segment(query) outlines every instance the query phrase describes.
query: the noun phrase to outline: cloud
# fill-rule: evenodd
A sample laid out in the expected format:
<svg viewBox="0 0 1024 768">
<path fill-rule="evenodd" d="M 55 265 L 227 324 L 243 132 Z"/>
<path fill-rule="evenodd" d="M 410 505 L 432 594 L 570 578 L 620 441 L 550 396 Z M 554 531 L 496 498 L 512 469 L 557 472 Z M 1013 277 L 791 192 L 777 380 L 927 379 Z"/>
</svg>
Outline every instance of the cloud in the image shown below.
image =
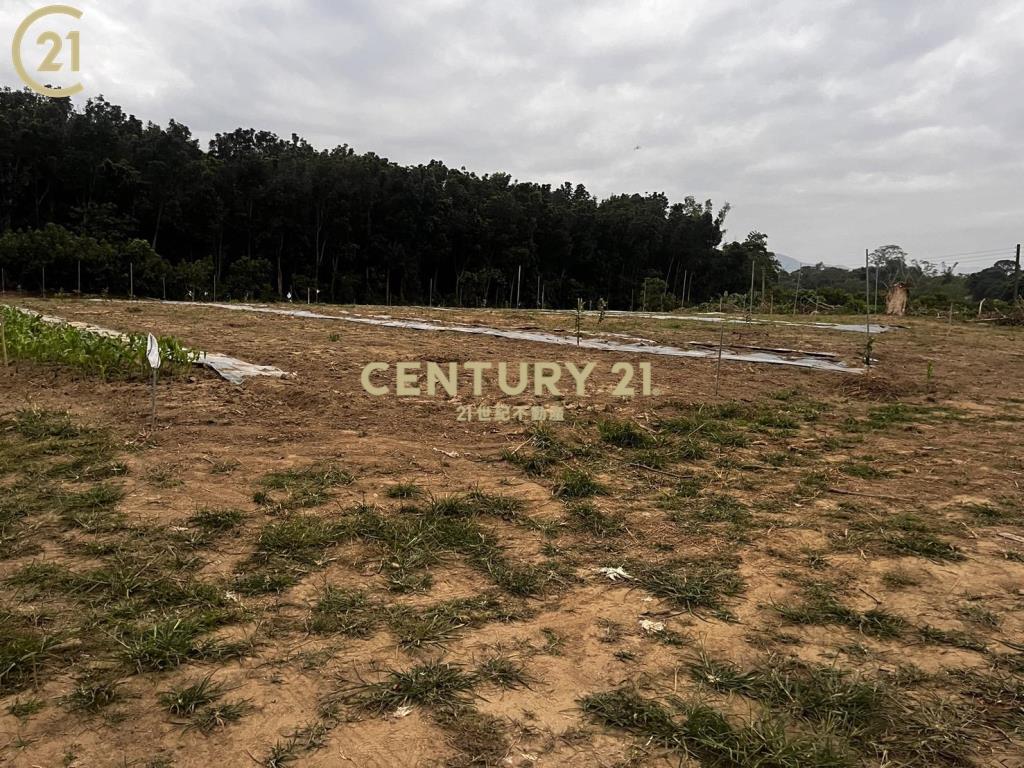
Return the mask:
<svg viewBox="0 0 1024 768">
<path fill-rule="evenodd" d="M 436 159 L 482 172 L 503 170 L 520 179 L 581 182 L 598 195 L 632 191 L 663 191 L 676 200 L 688 194 L 734 204 L 727 224 L 733 238 L 755 228 L 769 233 L 770 246 L 805 262 L 858 263 L 864 248 L 898 241 L 915 257 L 1007 246 L 1020 238 L 1024 197 L 1019 180 L 1024 160 L 1024 109 L 1018 85 L 1024 78 L 1018 31 L 1024 28 L 1024 4 L 1014 0 L 974 4 L 943 0 L 779 0 L 751 6 L 738 0 L 674 2 L 427 0 L 388 2 L 207 1 L 82 2 L 86 95 L 101 93 L 143 119 L 184 121 L 201 138 L 242 125 L 301 135 L 322 147 L 343 143 L 408 164 Z M 33 6 L 16 3 L 0 12 L 0 21 L 12 27 Z"/>
</svg>

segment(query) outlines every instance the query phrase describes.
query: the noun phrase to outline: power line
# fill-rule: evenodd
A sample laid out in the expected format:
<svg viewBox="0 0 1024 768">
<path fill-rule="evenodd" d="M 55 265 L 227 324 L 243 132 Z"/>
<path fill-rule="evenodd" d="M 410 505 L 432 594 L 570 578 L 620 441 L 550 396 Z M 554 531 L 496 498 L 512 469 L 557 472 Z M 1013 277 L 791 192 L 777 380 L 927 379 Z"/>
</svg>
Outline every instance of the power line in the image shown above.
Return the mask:
<svg viewBox="0 0 1024 768">
<path fill-rule="evenodd" d="M 930 258 L 936 259 L 957 257 L 964 256 L 973 256 L 980 255 L 995 254 L 1012 251 L 1012 248 L 1004 246 L 999 248 L 947 254 L 943 255 L 931 256 Z"/>
</svg>

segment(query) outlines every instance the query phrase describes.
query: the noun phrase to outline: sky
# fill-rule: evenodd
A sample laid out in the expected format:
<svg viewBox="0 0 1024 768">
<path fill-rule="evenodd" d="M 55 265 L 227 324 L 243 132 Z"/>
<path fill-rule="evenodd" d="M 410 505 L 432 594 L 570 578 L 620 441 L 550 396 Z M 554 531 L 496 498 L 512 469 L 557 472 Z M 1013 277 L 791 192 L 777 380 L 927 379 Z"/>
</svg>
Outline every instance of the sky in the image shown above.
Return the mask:
<svg viewBox="0 0 1024 768">
<path fill-rule="evenodd" d="M 583 183 L 593 194 L 663 192 L 675 201 L 687 195 L 733 205 L 726 222 L 728 239 L 743 239 L 751 229 L 768 233 L 770 248 L 805 263 L 860 264 L 865 249 L 896 242 L 913 258 L 961 264 L 957 271 L 970 271 L 1012 254 L 1024 231 L 1024 0 L 824 0 L 628 2 L 537 0 L 286 1 L 169 0 L 67 0 L 83 11 L 82 18 L 50 17 L 53 29 L 80 29 L 82 91 L 75 103 L 100 94 L 141 119 L 163 124 L 172 118 L 189 126 L 204 147 L 212 134 L 243 126 L 301 135 L 318 147 L 346 144 L 409 165 L 436 159 L 480 173 L 503 171 L 522 181 Z M 7 52 L 15 26 L 42 2 L 0 0 L 0 29 L 5 31 L 0 84 L 21 87 Z M 23 48 L 27 62 L 41 60 L 43 49 L 32 43 L 48 22 L 36 22 Z M 57 85 L 75 81 L 70 73 L 49 78 Z"/>
</svg>

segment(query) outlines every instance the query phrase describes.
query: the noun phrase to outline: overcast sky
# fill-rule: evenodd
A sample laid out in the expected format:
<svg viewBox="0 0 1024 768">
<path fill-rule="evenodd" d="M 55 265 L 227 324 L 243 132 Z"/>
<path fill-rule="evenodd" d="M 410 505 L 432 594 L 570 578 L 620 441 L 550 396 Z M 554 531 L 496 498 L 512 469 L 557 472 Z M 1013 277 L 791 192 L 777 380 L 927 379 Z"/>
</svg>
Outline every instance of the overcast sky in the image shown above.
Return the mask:
<svg viewBox="0 0 1024 768">
<path fill-rule="evenodd" d="M 866 247 L 898 242 L 916 259 L 980 251 L 958 259 L 965 270 L 985 266 L 1024 237 L 1024 1 L 830 0 L 627 2 L 532 0 L 426 0 L 359 2 L 80 0 L 83 97 L 101 94 L 140 118 L 164 124 L 172 117 L 190 126 L 204 146 L 213 133 L 243 126 L 300 134 L 318 146 L 348 145 L 410 165 L 435 158 L 479 172 L 506 171 L 521 180 L 583 183 L 596 194 L 663 191 L 674 201 L 688 194 L 732 205 L 727 236 L 741 240 L 752 228 L 767 232 L 772 249 L 808 263 L 858 264 Z M 8 40 L 21 18 L 44 2 L 0 0 L 0 22 Z M 19 85 L 6 54 L 0 75 L 4 85 Z"/>
</svg>

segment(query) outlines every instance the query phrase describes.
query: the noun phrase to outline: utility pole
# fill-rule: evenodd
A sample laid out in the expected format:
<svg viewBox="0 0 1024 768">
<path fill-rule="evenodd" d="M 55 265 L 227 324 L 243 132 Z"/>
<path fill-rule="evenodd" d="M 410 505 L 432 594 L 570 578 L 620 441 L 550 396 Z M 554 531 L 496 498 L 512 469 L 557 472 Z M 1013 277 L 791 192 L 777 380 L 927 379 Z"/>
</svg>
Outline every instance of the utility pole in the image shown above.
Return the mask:
<svg viewBox="0 0 1024 768">
<path fill-rule="evenodd" d="M 752 258 L 751 269 L 751 278 L 748 303 L 747 321 L 750 322 L 752 318 L 753 297 L 755 274 L 755 264 Z"/>
<path fill-rule="evenodd" d="M 521 284 L 521 263 L 518 267 L 517 276 L 516 301 L 516 308 L 518 309 L 520 306 Z"/>
<path fill-rule="evenodd" d="M 1021 244 L 1017 243 L 1016 248 L 1015 277 L 1014 288 L 1014 303 L 1018 303 L 1020 294 L 1019 294 L 1021 278 Z"/>
<path fill-rule="evenodd" d="M 797 315 L 797 310 L 799 298 L 800 287 L 801 273 L 798 268 L 797 275 L 797 279 L 796 292 L 794 296 L 793 311 L 793 315 Z"/>
<path fill-rule="evenodd" d="M 867 248 L 865 250 L 865 290 L 866 312 L 866 341 L 865 366 L 870 369 L 871 361 L 871 287 L 869 263 L 869 252 Z"/>
</svg>

